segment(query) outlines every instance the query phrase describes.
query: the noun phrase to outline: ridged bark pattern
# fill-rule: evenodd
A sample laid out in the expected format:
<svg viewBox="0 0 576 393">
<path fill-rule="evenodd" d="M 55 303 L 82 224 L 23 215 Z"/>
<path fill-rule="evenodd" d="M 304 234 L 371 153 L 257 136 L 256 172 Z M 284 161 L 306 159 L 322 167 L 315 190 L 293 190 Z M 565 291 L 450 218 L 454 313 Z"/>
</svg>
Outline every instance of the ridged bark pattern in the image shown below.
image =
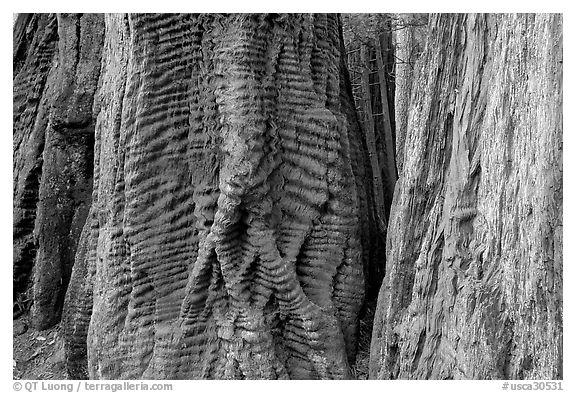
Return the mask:
<svg viewBox="0 0 576 393">
<path fill-rule="evenodd" d="M 37 250 L 32 283 L 33 302 L 32 311 L 32 322 L 35 327 L 43 329 L 57 324 L 60 320 L 64 298 L 71 274 L 78 242 L 90 205 L 92 186 L 94 131 L 93 105 L 99 74 L 104 24 L 102 14 L 59 14 L 57 18 L 58 28 L 58 54 L 55 69 L 55 78 L 52 85 L 53 93 L 43 155 L 43 168 L 39 186 L 39 199 L 37 207 L 36 232 Z"/>
<path fill-rule="evenodd" d="M 80 247 L 67 300 L 69 370 L 75 377 L 115 378 L 349 378 L 348 358 L 353 359 L 356 345 L 356 326 L 364 292 L 362 253 L 359 231 L 360 202 L 350 156 L 358 153 L 350 150 L 348 121 L 341 107 L 340 41 L 337 15 L 107 15 L 96 131 L 93 202 Z M 81 361 L 87 349 L 87 370 Z"/>
<path fill-rule="evenodd" d="M 417 70 L 405 144 L 404 166 L 396 189 L 388 233 L 387 272 L 380 294 L 373 333 L 370 378 L 416 378 L 525 379 L 562 378 L 562 15 L 451 14 L 432 16 L 429 26 L 428 40 Z"/>
<path fill-rule="evenodd" d="M 46 80 L 54 78 L 54 73 L 50 73 L 57 48 L 57 29 L 56 16 L 52 14 L 41 14 L 29 15 L 21 14 L 15 23 L 14 29 L 13 76 L 13 217 L 13 254 L 14 296 L 25 290 L 29 281 L 36 252 L 34 237 L 34 226 L 36 218 L 36 209 L 40 179 L 42 174 L 42 153 L 44 149 L 45 137 L 50 103 L 48 91 L 51 85 Z"/>
<path fill-rule="evenodd" d="M 395 70 L 395 94 L 394 101 L 396 148 L 396 163 L 398 173 L 402 172 L 404 160 L 404 149 L 410 100 L 412 90 L 413 76 L 412 52 L 414 51 L 414 26 L 405 26 L 394 32 L 395 38 L 395 55 L 396 59 Z M 398 15 L 408 21 L 410 20 L 410 14 L 400 14 Z"/>
<path fill-rule="evenodd" d="M 103 34 L 103 16 L 96 14 L 20 14 L 15 22 L 14 31 L 14 229 L 14 296 L 28 291 L 32 306 L 31 321 L 34 328 L 44 329 L 59 323 L 66 289 L 69 281 L 79 236 L 86 219 L 92 186 L 92 172 L 94 136 L 93 101 L 99 75 Z"/>
</svg>

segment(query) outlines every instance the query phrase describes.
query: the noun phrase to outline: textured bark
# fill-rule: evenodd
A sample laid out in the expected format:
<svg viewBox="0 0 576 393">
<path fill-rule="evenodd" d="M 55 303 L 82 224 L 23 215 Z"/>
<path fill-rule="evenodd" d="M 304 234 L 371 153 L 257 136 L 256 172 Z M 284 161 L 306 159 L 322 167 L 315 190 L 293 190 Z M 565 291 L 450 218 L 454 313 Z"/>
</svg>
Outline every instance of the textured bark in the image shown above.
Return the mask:
<svg viewBox="0 0 576 393">
<path fill-rule="evenodd" d="M 53 93 L 43 156 L 43 169 L 39 187 L 39 195 L 35 228 L 38 247 L 34 266 L 32 324 L 39 329 L 47 328 L 59 322 L 64 298 L 72 270 L 79 237 L 85 222 L 91 199 L 93 163 L 94 123 L 92 109 L 96 87 L 98 81 L 104 24 L 102 15 L 94 14 L 58 15 L 58 54 L 54 80 L 52 85 Z"/>
<path fill-rule="evenodd" d="M 373 192 L 372 173 L 368 148 L 365 135 L 362 129 L 358 118 L 358 114 L 355 108 L 350 78 L 345 56 L 340 56 L 340 63 L 340 93 L 341 109 L 346 116 L 347 120 L 350 150 L 350 157 L 355 181 L 359 212 L 360 237 L 362 248 L 362 254 L 365 283 L 365 300 L 375 300 L 384 275 L 385 259 L 385 236 L 379 224 L 376 205 Z M 346 51 L 341 29 L 341 53 L 345 55 Z"/>
<path fill-rule="evenodd" d="M 354 359 L 358 315 L 364 292 L 361 228 L 367 224 L 364 197 L 356 192 L 360 181 L 358 124 L 351 124 L 350 99 L 342 82 L 339 27 L 336 15 L 162 15 L 107 15 L 96 130 L 93 203 L 83 234 L 66 303 L 66 346 L 69 370 L 75 377 L 112 378 L 349 378 L 348 359 Z"/>
<path fill-rule="evenodd" d="M 386 189 L 391 204 L 394 189 L 397 178 L 397 169 L 395 159 L 395 154 L 393 128 L 393 112 L 394 104 L 390 105 L 388 98 L 388 92 L 387 71 L 383 55 L 382 53 L 387 49 L 392 47 L 391 42 L 391 33 L 387 32 L 386 34 L 382 34 L 377 41 L 376 53 L 376 57 L 378 72 L 378 79 L 380 90 L 382 112 L 383 128 L 381 134 L 381 142 L 383 149 L 386 163 L 382 165 L 384 170 L 386 181 Z M 387 212 L 387 217 L 389 217 L 389 212 Z"/>
<path fill-rule="evenodd" d="M 50 103 L 49 96 L 49 87 L 53 84 L 47 83 L 48 79 L 53 80 L 54 74 L 50 72 L 56 51 L 57 24 L 55 14 L 20 14 L 14 24 L 13 67 L 13 263 L 14 297 L 27 289 L 36 252 L 34 237 L 34 227 L 39 186 L 42 170 L 42 158 Z"/>
<path fill-rule="evenodd" d="M 398 173 L 402 171 L 404 160 L 404 147 L 408 118 L 408 112 L 412 88 L 413 74 L 413 66 L 410 62 L 410 56 L 413 45 L 413 28 L 409 27 L 405 27 L 395 32 L 396 47 L 395 82 L 396 84 L 395 97 L 396 142 L 396 162 Z"/>
<path fill-rule="evenodd" d="M 393 35 L 395 43 L 395 81 L 394 104 L 396 165 L 398 173 L 402 171 L 404 160 L 404 149 L 408 123 L 408 116 L 413 83 L 414 83 L 414 71 L 423 43 L 423 37 L 422 30 L 426 28 L 419 25 L 422 16 L 418 14 L 397 14 L 396 18 L 402 21 L 402 26 L 395 30 Z"/>
<path fill-rule="evenodd" d="M 365 60 L 365 65 L 362 70 L 362 74 L 361 79 L 364 92 L 364 97 L 363 101 L 365 117 L 364 127 L 365 129 L 365 136 L 369 159 L 371 164 L 373 191 L 376 209 L 376 216 L 380 227 L 383 233 L 387 225 L 387 218 L 386 214 L 384 192 L 385 190 L 382 173 L 386 165 L 380 164 L 379 155 L 377 149 L 374 119 L 372 109 L 372 100 L 370 88 L 370 70 L 368 66 L 370 59 L 371 53 L 366 45 L 362 44 L 360 52 L 361 58 Z"/>
<path fill-rule="evenodd" d="M 562 378 L 562 15 L 474 15 L 435 15 L 430 20 L 426 47 L 416 74 L 406 137 L 404 166 L 397 185 L 387 239 L 387 274 L 379 296 L 372 343 L 370 378 L 476 378 L 529 379 Z"/>
<path fill-rule="evenodd" d="M 14 135 L 14 237 L 14 296 L 27 291 L 32 301 L 32 326 L 38 329 L 45 329 L 59 322 L 64 298 L 71 272 L 78 239 L 86 218 L 92 185 L 93 141 L 94 121 L 92 115 L 93 98 L 98 78 L 103 32 L 103 19 L 101 15 L 86 15 L 20 14 L 14 23 Z"/>
</svg>

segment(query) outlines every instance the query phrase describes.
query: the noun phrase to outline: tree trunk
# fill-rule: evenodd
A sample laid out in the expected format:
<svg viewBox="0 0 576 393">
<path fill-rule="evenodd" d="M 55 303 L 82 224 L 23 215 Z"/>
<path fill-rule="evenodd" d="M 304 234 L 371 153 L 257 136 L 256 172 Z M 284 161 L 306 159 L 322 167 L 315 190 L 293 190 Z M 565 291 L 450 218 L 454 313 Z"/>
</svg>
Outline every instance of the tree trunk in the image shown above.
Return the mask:
<svg viewBox="0 0 576 393">
<path fill-rule="evenodd" d="M 381 101 L 383 128 L 381 134 L 381 144 L 385 159 L 382 166 L 386 175 L 386 188 L 388 201 L 387 206 L 390 206 L 393 198 L 393 193 L 397 177 L 397 170 L 395 158 L 393 127 L 392 116 L 394 104 L 389 102 L 388 97 L 387 67 L 382 53 L 388 55 L 387 51 L 392 47 L 390 37 L 391 33 L 389 32 L 382 34 L 375 40 L 376 46 L 375 51 L 378 73 L 378 78 Z M 387 216 L 389 218 L 389 210 Z"/>
<path fill-rule="evenodd" d="M 408 116 L 413 83 L 414 83 L 414 70 L 424 43 L 422 31 L 426 28 L 422 24 L 423 14 L 396 14 L 397 23 L 398 25 L 393 35 L 395 43 L 395 86 L 394 99 L 395 133 L 396 163 L 398 174 L 402 171 L 404 160 L 404 148 L 408 122 Z"/>
<path fill-rule="evenodd" d="M 104 24 L 102 15 L 92 14 L 80 15 L 58 15 L 58 53 L 54 92 L 43 155 L 44 164 L 39 189 L 36 226 L 38 246 L 33 278 L 33 297 L 32 320 L 34 326 L 41 329 L 49 327 L 59 322 L 64 298 L 70 277 L 79 238 L 86 219 L 91 199 L 93 164 L 94 132 L 95 121 L 92 109 L 99 74 Z"/>
<path fill-rule="evenodd" d="M 404 160 L 394 199 L 387 238 L 387 273 L 380 293 L 372 340 L 370 378 L 468 378 L 529 379 L 562 378 L 562 15 L 433 15 L 429 24 L 427 45 L 416 73 L 406 137 Z"/>
<path fill-rule="evenodd" d="M 359 210 L 360 237 L 362 245 L 362 252 L 365 282 L 365 294 L 366 302 L 375 301 L 384 274 L 385 260 L 385 228 L 381 228 L 377 213 L 377 207 L 373 187 L 371 162 L 365 133 L 360 124 L 354 102 L 351 82 L 347 65 L 346 50 L 341 30 L 341 39 L 340 78 L 341 86 L 340 91 L 341 109 L 347 117 L 352 165 L 356 187 Z"/>
<path fill-rule="evenodd" d="M 94 120 L 92 116 L 93 99 L 99 72 L 103 32 L 103 17 L 99 15 L 83 15 L 21 14 L 16 21 L 14 31 L 14 228 L 14 296 L 25 292 L 31 284 L 32 324 L 36 329 L 45 329 L 59 322 L 66 290 L 71 272 L 78 239 L 86 218 L 92 185 L 93 141 Z"/>
<path fill-rule="evenodd" d="M 93 202 L 83 233 L 67 299 L 65 321 L 68 367 L 73 377 L 113 378 L 349 378 L 349 362 L 355 355 L 358 315 L 364 297 L 361 226 L 367 226 L 366 190 L 357 191 L 363 167 L 359 128 L 349 113 L 350 99 L 341 78 L 339 22 L 336 15 L 107 15 L 96 126 Z"/>
<path fill-rule="evenodd" d="M 395 103 L 396 137 L 396 163 L 398 174 L 402 171 L 404 160 L 404 147 L 408 117 L 408 112 L 412 87 L 414 65 L 410 63 L 412 49 L 414 45 L 414 29 L 410 26 L 405 26 L 395 32 L 396 50 L 395 79 L 396 88 L 395 93 Z M 401 14 L 405 19 L 407 14 Z"/>
<path fill-rule="evenodd" d="M 42 172 L 42 154 L 45 142 L 45 134 L 48 121 L 49 101 L 49 73 L 51 81 L 55 74 L 50 72 L 56 48 L 57 22 L 54 14 L 20 14 L 14 25 L 13 66 L 13 259 L 14 301 L 17 295 L 26 291 L 30 277 L 36 252 L 34 237 L 34 225 L 36 218 L 36 206 L 38 202 L 39 184 Z"/>
<path fill-rule="evenodd" d="M 361 77 L 364 96 L 363 101 L 365 119 L 364 120 L 365 138 L 371 165 L 372 175 L 373 193 L 375 201 L 377 221 L 381 229 L 381 232 L 385 232 L 387 221 L 385 205 L 384 190 L 385 190 L 382 179 L 382 168 L 386 166 L 380 164 L 376 141 L 374 118 L 372 108 L 373 107 L 370 86 L 370 79 L 369 77 L 371 72 L 369 67 L 370 59 L 370 52 L 367 45 L 362 44 L 360 49 L 361 57 L 364 61 L 362 71 L 362 77 Z"/>
</svg>

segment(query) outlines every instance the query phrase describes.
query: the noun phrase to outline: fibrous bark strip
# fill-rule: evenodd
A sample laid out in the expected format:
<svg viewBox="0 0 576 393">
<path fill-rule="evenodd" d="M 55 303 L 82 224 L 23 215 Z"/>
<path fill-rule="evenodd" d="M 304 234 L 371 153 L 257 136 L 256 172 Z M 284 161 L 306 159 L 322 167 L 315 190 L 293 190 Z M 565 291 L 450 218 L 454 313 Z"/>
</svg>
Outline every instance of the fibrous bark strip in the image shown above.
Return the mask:
<svg viewBox="0 0 576 393">
<path fill-rule="evenodd" d="M 429 23 L 428 40 L 416 73 L 405 144 L 404 162 L 394 199 L 387 238 L 387 274 L 380 293 L 372 342 L 370 377 L 375 378 L 466 378 L 533 379 L 562 378 L 562 16 L 549 14 L 527 15 L 451 15 L 434 15 Z"/>
</svg>

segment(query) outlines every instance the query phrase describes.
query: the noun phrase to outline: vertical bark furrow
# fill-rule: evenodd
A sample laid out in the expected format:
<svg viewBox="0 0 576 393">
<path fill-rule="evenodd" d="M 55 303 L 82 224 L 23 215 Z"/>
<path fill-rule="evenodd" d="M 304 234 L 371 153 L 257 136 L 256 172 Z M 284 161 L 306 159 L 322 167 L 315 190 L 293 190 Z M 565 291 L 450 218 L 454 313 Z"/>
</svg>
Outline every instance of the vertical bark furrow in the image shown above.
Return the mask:
<svg viewBox="0 0 576 393">
<path fill-rule="evenodd" d="M 549 14 L 529 15 L 435 15 L 430 19 L 429 37 L 416 76 L 406 137 L 404 164 L 395 198 L 388 236 L 387 277 L 381 289 L 372 344 L 370 373 L 372 378 L 463 378 L 480 379 L 561 378 L 562 347 L 561 244 L 558 240 L 562 229 L 562 16 Z"/>
<path fill-rule="evenodd" d="M 88 253 L 95 254 L 95 250 L 98 229 L 97 220 L 94 216 L 94 210 L 91 208 L 80 237 L 74 265 L 71 275 L 70 284 L 66 293 L 63 310 L 62 321 L 62 328 L 64 339 L 64 348 L 66 356 L 66 367 L 68 375 L 75 379 L 88 379 L 88 372 L 86 363 L 87 351 L 87 346 L 86 342 L 93 303 L 92 281 L 94 277 L 93 255 Z"/>
<path fill-rule="evenodd" d="M 455 85 L 448 65 L 454 64 L 458 51 L 439 51 L 432 49 L 445 44 L 455 49 L 457 37 L 450 31 L 451 21 L 446 18 L 438 17 L 430 23 L 428 45 L 420 60 L 422 68 L 415 83 L 414 99 L 420 103 L 419 111 L 410 111 L 409 120 L 410 131 L 406 136 L 406 151 L 417 151 L 423 153 L 406 155 L 403 171 L 411 175 L 400 177 L 394 198 L 388 229 L 386 275 L 380 291 L 373 330 L 371 349 L 371 376 L 386 379 L 399 377 L 400 357 L 404 356 L 399 345 L 400 335 L 395 329 L 398 324 L 409 330 L 411 336 L 416 336 L 416 343 L 425 328 L 422 324 L 424 317 L 419 318 L 419 323 L 414 325 L 404 324 L 403 319 L 410 315 L 408 307 L 412 302 L 418 263 L 432 262 L 418 256 L 425 245 L 430 246 L 436 233 L 426 230 L 426 223 L 437 223 L 442 200 L 439 196 L 444 186 L 443 169 L 450 158 L 442 154 L 446 139 L 446 127 L 435 128 L 436 124 L 445 124 L 453 107 L 437 104 L 450 101 Z M 413 342 L 405 341 L 409 353 L 416 354 Z M 429 211 L 434 211 L 437 216 L 430 216 Z M 444 88 L 443 83 L 453 87 Z M 428 274 L 429 270 L 424 270 L 422 274 Z M 413 355 L 409 365 L 415 360 Z"/>
<path fill-rule="evenodd" d="M 94 179 L 91 220 L 87 222 L 91 229 L 86 260 L 88 274 L 84 276 L 75 268 L 76 277 L 84 279 L 87 296 L 92 295 L 92 309 L 90 314 L 71 315 L 70 319 L 79 323 L 89 323 L 88 334 L 86 338 L 88 362 L 86 366 L 90 377 L 94 377 L 118 372 L 118 364 L 111 362 L 103 367 L 98 365 L 98 359 L 105 356 L 115 360 L 118 356 L 114 351 L 118 351 L 118 332 L 124 324 L 127 314 L 128 296 L 132 288 L 129 264 L 126 260 L 128 249 L 120 224 L 123 220 L 125 204 L 124 190 L 124 170 L 125 140 L 123 136 L 126 114 L 132 109 L 124 103 L 128 93 L 127 72 L 132 66 L 128 45 L 131 39 L 127 16 L 121 14 L 105 15 L 105 38 L 102 56 L 101 86 L 97 94 L 101 104 L 96 123 Z M 66 309 L 71 312 L 83 305 L 71 293 L 67 294 L 70 304 Z M 107 335 L 93 335 L 95 325 L 107 332 Z M 80 363 L 68 358 L 68 369 L 79 367 Z M 74 339 L 74 333 L 65 335 L 67 341 Z"/>
<path fill-rule="evenodd" d="M 57 29 L 56 16 L 52 14 L 36 14 L 32 15 L 20 14 L 15 23 L 15 49 L 13 59 L 13 178 L 13 295 L 15 301 L 18 294 L 25 292 L 29 284 L 37 248 L 34 236 L 34 230 L 37 213 L 38 194 L 43 164 L 42 156 L 45 142 L 45 136 L 52 99 L 55 72 L 52 66 L 57 49 Z"/>
<path fill-rule="evenodd" d="M 77 244 L 89 210 L 92 190 L 93 156 L 95 117 L 93 113 L 94 99 L 99 77 L 104 23 L 102 15 L 71 14 L 58 16 L 58 65 L 56 73 L 56 86 L 49 118 L 43 155 L 43 168 L 39 191 L 39 199 L 35 229 L 37 236 L 38 247 L 34 269 L 32 323 L 38 328 L 46 328 L 59 322 L 65 295 L 74 262 Z"/>
</svg>

